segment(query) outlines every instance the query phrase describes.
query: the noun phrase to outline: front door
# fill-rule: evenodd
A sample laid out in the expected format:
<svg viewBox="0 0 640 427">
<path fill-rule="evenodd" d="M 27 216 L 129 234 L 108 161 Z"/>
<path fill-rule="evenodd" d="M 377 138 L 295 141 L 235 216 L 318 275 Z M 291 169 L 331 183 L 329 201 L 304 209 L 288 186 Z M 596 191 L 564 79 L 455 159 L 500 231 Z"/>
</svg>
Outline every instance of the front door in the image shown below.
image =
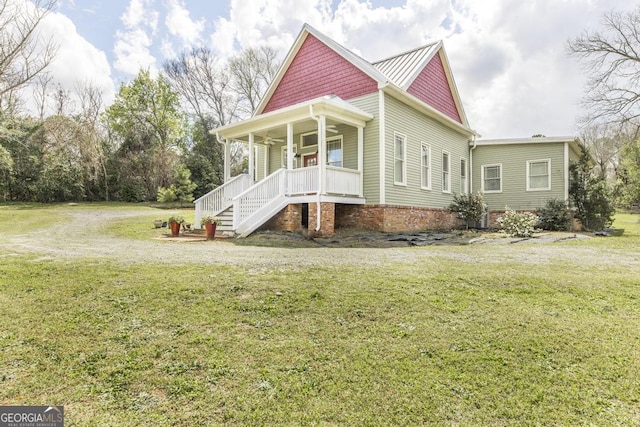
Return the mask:
<svg viewBox="0 0 640 427">
<path fill-rule="evenodd" d="M 305 167 L 309 167 L 317 165 L 317 153 L 313 154 L 304 156 L 303 162 L 303 166 Z"/>
</svg>

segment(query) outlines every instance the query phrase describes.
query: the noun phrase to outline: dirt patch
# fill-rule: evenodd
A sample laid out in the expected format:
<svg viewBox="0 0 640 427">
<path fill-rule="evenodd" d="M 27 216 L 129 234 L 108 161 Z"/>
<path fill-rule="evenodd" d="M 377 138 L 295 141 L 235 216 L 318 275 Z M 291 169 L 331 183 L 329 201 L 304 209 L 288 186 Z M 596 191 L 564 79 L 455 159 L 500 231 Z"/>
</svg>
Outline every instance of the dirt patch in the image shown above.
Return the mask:
<svg viewBox="0 0 640 427">
<path fill-rule="evenodd" d="M 332 238 L 314 239 L 294 233 L 258 233 L 246 239 L 229 239 L 208 241 L 193 239 L 165 239 L 135 240 L 109 235 L 105 230 L 105 224 L 112 220 L 152 215 L 148 210 L 84 209 L 64 210 L 70 220 L 51 228 L 8 238 L 0 241 L 0 260 L 23 254 L 35 255 L 39 259 L 68 259 L 79 258 L 128 264 L 137 263 L 174 263 L 178 260 L 185 264 L 222 264 L 246 266 L 259 271 L 263 269 L 293 269 L 305 266 L 334 266 L 357 265 L 383 266 L 398 262 L 412 262 L 428 258 L 469 262 L 491 263 L 506 259 L 526 263 L 541 264 L 549 262 L 595 262 L 605 265 L 635 265 L 639 262 L 633 255 L 620 251 L 603 252 L 591 247 L 572 246 L 570 251 L 563 243 L 567 241 L 583 239 L 584 235 L 569 233 L 547 233 L 528 239 L 510 239 L 500 235 L 459 232 L 443 233 L 392 234 L 366 232 L 359 230 L 342 231 Z M 490 244 L 491 250 L 482 249 Z"/>
</svg>

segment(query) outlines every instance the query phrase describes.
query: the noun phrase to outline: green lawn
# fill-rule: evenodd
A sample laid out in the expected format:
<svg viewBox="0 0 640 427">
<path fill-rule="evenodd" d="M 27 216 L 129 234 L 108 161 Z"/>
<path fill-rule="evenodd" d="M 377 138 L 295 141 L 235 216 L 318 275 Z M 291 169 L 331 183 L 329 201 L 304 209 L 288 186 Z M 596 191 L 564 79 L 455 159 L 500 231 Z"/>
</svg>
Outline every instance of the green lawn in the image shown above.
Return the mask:
<svg viewBox="0 0 640 427">
<path fill-rule="evenodd" d="M 433 425 L 640 425 L 640 261 L 630 266 L 550 262 L 542 266 L 511 260 L 485 264 L 435 257 L 377 267 L 372 266 L 276 268 L 259 271 L 239 266 L 148 264 L 127 265 L 93 259 L 42 260 L 33 254 L 0 259 L 0 404 L 64 404 L 68 425 Z M 592 251 L 626 250 L 640 254 L 640 215 L 618 215 L 616 226 L 626 229 L 623 236 L 564 243 L 567 251 L 586 247 Z M 57 221 L 63 213 L 49 214 L 47 208 L 24 209 L 30 231 L 39 215 Z M 131 236 L 130 222 L 117 222 L 108 230 L 115 235 Z M 471 245 L 450 250 L 469 255 L 491 248 Z M 14 214 L 19 206 L 0 207 L 0 220 Z M 151 228 L 152 211 L 135 220 Z M 532 246 L 518 244 L 513 250 L 527 252 Z M 427 247 L 406 249 L 419 252 L 436 250 Z"/>
</svg>

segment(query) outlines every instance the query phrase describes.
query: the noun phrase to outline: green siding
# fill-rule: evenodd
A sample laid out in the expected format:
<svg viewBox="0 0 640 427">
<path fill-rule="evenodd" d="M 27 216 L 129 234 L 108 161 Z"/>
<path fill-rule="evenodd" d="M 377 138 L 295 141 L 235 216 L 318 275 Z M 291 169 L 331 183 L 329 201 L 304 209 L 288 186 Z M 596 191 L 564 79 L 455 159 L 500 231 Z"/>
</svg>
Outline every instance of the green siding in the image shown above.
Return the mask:
<svg viewBox="0 0 640 427">
<path fill-rule="evenodd" d="M 404 104 L 390 96 L 386 95 L 385 100 L 386 128 L 386 169 L 385 180 L 386 190 L 385 194 L 386 204 L 397 205 L 444 208 L 449 206 L 453 199 L 453 193 L 460 193 L 460 159 L 467 159 L 468 167 L 468 137 L 457 132 Z M 407 156 L 406 175 L 406 186 L 394 185 L 394 136 L 396 132 L 405 135 L 407 139 L 406 146 Z M 431 190 L 421 189 L 421 146 L 423 142 L 429 144 L 431 148 Z M 450 156 L 450 165 L 451 193 L 443 193 L 442 182 L 442 151 L 447 151 Z"/>
<path fill-rule="evenodd" d="M 565 184 L 564 157 L 564 143 L 515 144 L 479 146 L 473 151 L 473 188 L 474 192 L 480 191 L 482 187 L 481 178 L 482 165 L 497 164 L 502 164 L 502 193 L 484 193 L 484 199 L 491 210 L 503 210 L 507 205 L 510 209 L 521 210 L 528 210 L 543 207 L 550 198 L 564 199 Z M 527 191 L 526 183 L 527 161 L 551 159 L 551 189 L 540 191 Z"/>
<path fill-rule="evenodd" d="M 364 179 L 364 188 L 363 192 L 367 204 L 376 204 L 380 203 L 380 187 L 379 183 L 380 179 L 379 130 L 380 123 L 379 116 L 379 96 L 377 92 L 376 93 L 349 100 L 348 102 L 364 111 L 374 115 L 373 119 L 366 123 L 364 130 Z"/>
</svg>

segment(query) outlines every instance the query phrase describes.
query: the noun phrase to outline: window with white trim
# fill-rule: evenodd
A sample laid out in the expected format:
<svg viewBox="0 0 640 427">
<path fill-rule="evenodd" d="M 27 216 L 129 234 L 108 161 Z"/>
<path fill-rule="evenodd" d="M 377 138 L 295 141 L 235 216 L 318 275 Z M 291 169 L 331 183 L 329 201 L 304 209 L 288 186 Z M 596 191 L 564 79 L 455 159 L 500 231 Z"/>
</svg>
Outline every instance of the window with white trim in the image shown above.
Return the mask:
<svg viewBox="0 0 640 427">
<path fill-rule="evenodd" d="M 317 132 L 311 132 L 300 135 L 300 139 L 301 147 L 306 147 L 317 146 L 318 142 L 318 136 Z"/>
<path fill-rule="evenodd" d="M 342 136 L 335 136 L 327 139 L 326 148 L 327 146 L 327 165 L 332 166 L 339 167 L 343 167 L 343 141 Z"/>
<path fill-rule="evenodd" d="M 450 161 L 450 153 L 443 151 L 442 156 L 442 192 L 451 192 L 451 176 L 450 172 L 451 168 Z"/>
<path fill-rule="evenodd" d="M 394 184 L 399 185 L 406 185 L 406 136 L 396 133 L 394 137 Z"/>
<path fill-rule="evenodd" d="M 542 191 L 551 189 L 551 178 L 550 174 L 551 168 L 551 159 L 542 159 L 540 160 L 535 160 L 527 161 L 527 191 Z"/>
<path fill-rule="evenodd" d="M 429 144 L 423 143 L 421 145 L 421 188 L 426 189 L 431 189 L 431 148 Z"/>
<path fill-rule="evenodd" d="M 286 144 L 281 147 L 281 163 L 282 167 L 286 168 L 287 166 L 287 159 L 286 155 L 287 151 L 287 146 Z M 297 158 L 295 155 L 297 152 L 297 145 L 293 143 L 293 155 L 294 153 L 293 162 L 293 167 L 294 169 L 298 167 L 297 164 Z"/>
<path fill-rule="evenodd" d="M 468 192 L 467 166 L 467 160 L 461 157 L 460 162 L 460 194 L 467 194 Z"/>
<path fill-rule="evenodd" d="M 483 165 L 481 170 L 482 176 L 481 178 L 482 190 L 485 193 L 493 193 L 502 192 L 502 164 L 494 164 L 492 165 Z"/>
</svg>

